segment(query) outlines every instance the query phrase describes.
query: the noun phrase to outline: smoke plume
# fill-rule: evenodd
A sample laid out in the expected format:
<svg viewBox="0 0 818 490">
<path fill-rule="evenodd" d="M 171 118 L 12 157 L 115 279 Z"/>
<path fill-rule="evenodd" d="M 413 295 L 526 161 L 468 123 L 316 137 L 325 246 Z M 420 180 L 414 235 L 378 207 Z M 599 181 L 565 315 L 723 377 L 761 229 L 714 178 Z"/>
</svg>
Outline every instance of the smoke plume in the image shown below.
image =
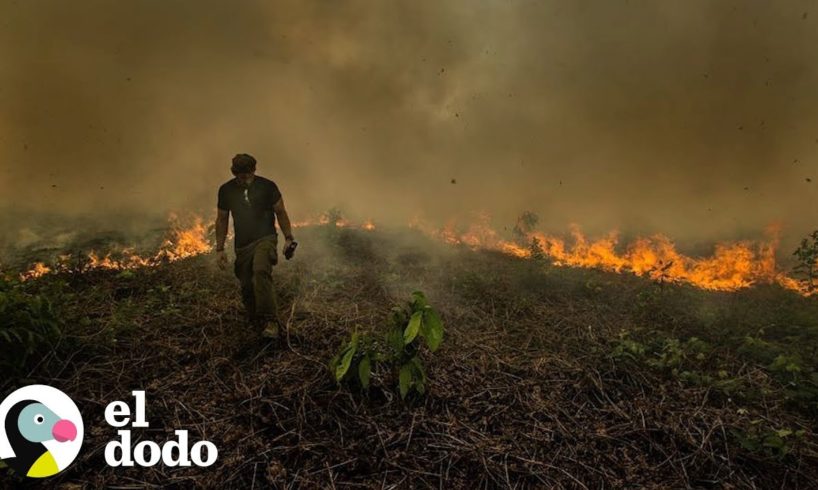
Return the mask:
<svg viewBox="0 0 818 490">
<path fill-rule="evenodd" d="M 257 156 L 260 173 L 278 182 L 294 220 L 338 206 L 351 216 L 402 225 L 417 215 L 438 222 L 482 211 L 509 225 L 523 209 L 538 213 L 542 228 L 559 231 L 576 222 L 592 234 L 616 228 L 640 233 L 657 232 L 692 240 L 717 240 L 756 233 L 777 222 L 792 241 L 818 225 L 818 11 L 810 12 L 808 2 L 721 1 L 497 1 L 481 0 L 393 2 L 261 1 L 1 1 L 0 6 L 0 190 L 5 226 L 24 228 L 42 214 L 95 220 L 125 229 L 141 216 L 160 216 L 171 210 L 213 211 L 217 186 L 229 178 L 230 157 L 243 151 Z"/>
</svg>

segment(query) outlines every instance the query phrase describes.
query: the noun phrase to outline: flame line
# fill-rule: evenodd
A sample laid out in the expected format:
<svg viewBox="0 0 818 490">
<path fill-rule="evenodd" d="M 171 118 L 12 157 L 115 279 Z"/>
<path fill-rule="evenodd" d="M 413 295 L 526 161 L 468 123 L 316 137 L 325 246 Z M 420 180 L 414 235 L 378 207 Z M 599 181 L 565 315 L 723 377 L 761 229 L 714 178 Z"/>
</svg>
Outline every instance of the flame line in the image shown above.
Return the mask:
<svg viewBox="0 0 818 490">
<path fill-rule="evenodd" d="M 711 257 L 691 257 L 678 252 L 673 242 L 667 237 L 661 234 L 638 238 L 624 247 L 620 247 L 618 233 L 613 232 L 595 240 L 589 240 L 575 224 L 571 229 L 572 243 L 568 243 L 562 238 L 530 230 L 518 231 L 519 236 L 517 241 L 504 240 L 489 226 L 490 216 L 483 214 L 464 231 L 459 231 L 453 220 L 441 228 L 430 227 L 417 218 L 411 221 L 409 226 L 436 240 L 452 245 L 461 245 L 473 249 L 493 250 L 524 259 L 531 259 L 538 255 L 549 258 L 555 266 L 593 268 L 620 273 L 627 272 L 659 282 L 690 284 L 701 289 L 723 291 L 734 291 L 760 284 L 775 284 L 808 297 L 815 293 L 802 282 L 777 269 L 776 252 L 779 242 L 778 231 L 772 228 L 767 231 L 767 240 L 759 243 L 747 242 L 717 243 Z M 210 252 L 213 248 L 208 237 L 208 230 L 201 217 L 195 217 L 192 226 L 185 228 L 179 225 L 178 218 L 172 214 L 170 233 L 154 255 L 145 257 L 138 255 L 131 249 L 123 249 L 122 258 L 116 259 L 109 253 L 103 256 L 94 251 L 88 253 L 86 262 L 80 269 L 80 273 L 96 269 L 122 270 L 150 267 Z M 371 219 L 358 226 L 337 216 L 331 224 L 331 218 L 326 214 L 317 218 L 293 223 L 293 227 L 298 228 L 321 225 L 331 225 L 371 231 L 377 228 Z M 50 273 L 69 270 L 70 256 L 61 256 L 57 264 L 51 267 L 42 262 L 35 263 L 30 270 L 19 275 L 22 280 L 34 279 Z"/>
</svg>

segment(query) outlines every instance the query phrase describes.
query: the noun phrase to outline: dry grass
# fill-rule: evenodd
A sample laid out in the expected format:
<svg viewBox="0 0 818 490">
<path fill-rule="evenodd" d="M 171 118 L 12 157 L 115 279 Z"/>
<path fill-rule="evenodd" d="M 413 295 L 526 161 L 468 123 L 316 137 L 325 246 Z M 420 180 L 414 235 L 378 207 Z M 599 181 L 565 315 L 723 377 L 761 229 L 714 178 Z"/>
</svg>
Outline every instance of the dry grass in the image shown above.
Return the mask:
<svg viewBox="0 0 818 490">
<path fill-rule="evenodd" d="M 206 256 L 123 277 L 105 271 L 64 277 L 74 295 L 64 299 L 69 323 L 64 343 L 31 366 L 25 380 L 17 377 L 3 381 L 2 394 L 23 383 L 42 382 L 61 388 L 74 398 L 84 415 L 87 433 L 82 454 L 69 470 L 51 480 L 67 487 L 149 488 L 155 486 L 221 488 L 471 488 L 702 488 L 814 488 L 818 486 L 814 410 L 788 402 L 781 387 L 763 366 L 740 357 L 733 340 L 770 326 L 767 316 L 730 324 L 751 304 L 796 305 L 795 321 L 780 313 L 776 321 L 817 322 L 815 302 L 764 289 L 734 295 L 705 293 L 678 287 L 661 288 L 639 279 L 596 272 L 556 269 L 495 254 L 448 249 L 397 234 L 319 229 L 304 231 L 297 261 L 280 265 L 275 274 L 289 336 L 281 347 L 264 341 L 243 323 L 234 278 L 214 270 Z M 422 289 L 442 315 L 448 331 L 441 350 L 426 359 L 431 382 L 427 397 L 402 402 L 390 374 L 377 371 L 369 393 L 335 384 L 325 366 L 355 326 L 378 331 L 393 304 L 404 301 L 413 289 Z M 178 428 L 191 429 L 191 440 L 209 439 L 221 449 L 218 462 L 208 469 L 108 468 L 103 461 L 103 447 L 116 433 L 102 418 L 106 403 L 128 397 L 132 389 L 147 389 L 149 428 L 133 436 L 163 442 Z M 623 332 L 649 346 L 651 338 L 706 338 L 714 347 L 703 359 L 683 360 L 681 368 L 698 372 L 725 371 L 746 390 L 728 391 L 716 383 L 691 383 L 670 368 L 650 365 L 651 352 L 632 358 L 613 355 Z M 760 424 L 806 430 L 786 455 L 744 449 L 734 434 Z M 815 330 L 818 322 L 799 326 Z"/>
</svg>

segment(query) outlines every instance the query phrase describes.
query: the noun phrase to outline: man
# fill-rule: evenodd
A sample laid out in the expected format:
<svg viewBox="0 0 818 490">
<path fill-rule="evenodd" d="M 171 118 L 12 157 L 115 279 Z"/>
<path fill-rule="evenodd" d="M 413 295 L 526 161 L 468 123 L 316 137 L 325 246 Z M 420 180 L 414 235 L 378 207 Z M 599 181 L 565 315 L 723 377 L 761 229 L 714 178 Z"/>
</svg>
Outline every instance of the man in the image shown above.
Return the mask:
<svg viewBox="0 0 818 490">
<path fill-rule="evenodd" d="M 217 263 L 221 270 L 226 269 L 227 259 L 224 249 L 230 213 L 233 217 L 235 237 L 234 241 L 236 256 L 234 271 L 241 284 L 241 295 L 250 323 L 262 324 L 264 337 L 278 338 L 280 325 L 275 299 L 272 288 L 272 267 L 278 262 L 275 222 L 276 216 L 286 241 L 284 249 L 288 249 L 294 242 L 289 218 L 280 191 L 274 182 L 256 174 L 256 159 L 249 154 L 238 154 L 232 159 L 231 171 L 235 177 L 219 187 L 217 217 L 215 226 Z"/>
</svg>

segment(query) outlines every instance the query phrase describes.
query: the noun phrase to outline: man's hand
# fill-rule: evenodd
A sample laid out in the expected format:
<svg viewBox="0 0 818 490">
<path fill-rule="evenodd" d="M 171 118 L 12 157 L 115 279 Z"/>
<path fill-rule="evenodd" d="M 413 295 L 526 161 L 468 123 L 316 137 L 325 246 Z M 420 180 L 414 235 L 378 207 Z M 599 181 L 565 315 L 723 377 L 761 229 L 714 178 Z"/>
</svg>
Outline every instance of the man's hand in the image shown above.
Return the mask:
<svg viewBox="0 0 818 490">
<path fill-rule="evenodd" d="M 217 208 L 217 216 L 215 225 L 216 239 L 215 250 L 216 248 L 216 265 L 221 270 L 225 270 L 228 262 L 228 260 L 224 250 L 225 242 L 228 229 L 229 217 L 229 211 L 224 209 Z"/>
<path fill-rule="evenodd" d="M 223 271 L 226 270 L 228 263 L 228 259 L 226 254 L 224 250 L 218 250 L 214 253 L 216 253 L 216 263 L 218 268 Z"/>
</svg>

